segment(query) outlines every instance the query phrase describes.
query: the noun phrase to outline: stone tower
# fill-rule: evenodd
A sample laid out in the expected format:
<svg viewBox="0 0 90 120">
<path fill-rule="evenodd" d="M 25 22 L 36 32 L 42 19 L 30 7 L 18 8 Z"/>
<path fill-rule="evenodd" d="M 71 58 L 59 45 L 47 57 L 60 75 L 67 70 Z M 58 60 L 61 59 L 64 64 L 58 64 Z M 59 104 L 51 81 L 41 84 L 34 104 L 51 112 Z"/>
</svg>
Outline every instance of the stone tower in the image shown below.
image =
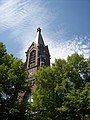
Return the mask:
<svg viewBox="0 0 90 120">
<path fill-rule="evenodd" d="M 27 99 L 30 103 L 32 100 L 32 92 L 35 86 L 34 75 L 37 71 L 40 66 L 50 66 L 50 55 L 49 50 L 47 45 L 45 45 L 44 41 L 41 34 L 41 30 L 39 27 L 37 30 L 37 34 L 35 40 L 28 49 L 26 53 L 26 69 L 28 73 L 28 77 L 29 78 L 26 80 L 31 82 L 31 86 L 30 90 L 28 90 L 24 93 L 23 94 L 25 95 L 22 95 L 20 92 L 20 96 L 24 96 L 23 97 L 23 100 L 27 101 Z"/>
<path fill-rule="evenodd" d="M 50 55 L 49 50 L 47 45 L 45 45 L 41 32 L 41 30 L 39 27 L 37 30 L 37 34 L 35 40 L 28 49 L 26 53 L 26 68 L 29 74 L 29 77 L 28 77 L 31 81 L 33 79 L 33 75 L 36 73 L 37 69 L 41 66 L 50 66 Z"/>
</svg>

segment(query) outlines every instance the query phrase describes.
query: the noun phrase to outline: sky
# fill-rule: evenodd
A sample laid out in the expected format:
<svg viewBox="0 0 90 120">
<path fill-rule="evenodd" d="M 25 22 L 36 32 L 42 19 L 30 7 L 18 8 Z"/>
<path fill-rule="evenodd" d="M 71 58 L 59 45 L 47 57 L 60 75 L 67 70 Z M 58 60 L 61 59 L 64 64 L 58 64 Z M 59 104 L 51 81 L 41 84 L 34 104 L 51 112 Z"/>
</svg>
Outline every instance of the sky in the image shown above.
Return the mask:
<svg viewBox="0 0 90 120">
<path fill-rule="evenodd" d="M 61 58 L 66 59 L 68 55 L 70 55 L 76 52 L 80 54 L 84 54 L 86 58 L 90 57 L 90 0 L 0 0 L 0 41 L 4 43 L 5 44 L 7 48 L 7 52 L 14 55 L 14 56 L 19 58 L 25 61 L 26 57 L 25 53 L 30 45 L 35 40 L 37 29 L 39 26 L 41 29 L 42 35 L 46 45 L 48 45 L 50 51 L 51 57 L 51 62 L 54 62 L 55 58 Z"/>
</svg>

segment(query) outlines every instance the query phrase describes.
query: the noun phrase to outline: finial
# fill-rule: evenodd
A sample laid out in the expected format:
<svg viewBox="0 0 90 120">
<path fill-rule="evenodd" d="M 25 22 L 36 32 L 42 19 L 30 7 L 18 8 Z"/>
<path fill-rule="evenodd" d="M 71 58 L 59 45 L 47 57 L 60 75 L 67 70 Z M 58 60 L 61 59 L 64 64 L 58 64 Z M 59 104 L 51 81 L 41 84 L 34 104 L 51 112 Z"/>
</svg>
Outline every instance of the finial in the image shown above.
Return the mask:
<svg viewBox="0 0 90 120">
<path fill-rule="evenodd" d="M 41 32 L 41 31 L 40 27 L 38 28 L 37 29 L 37 33 L 38 31 Z"/>
</svg>

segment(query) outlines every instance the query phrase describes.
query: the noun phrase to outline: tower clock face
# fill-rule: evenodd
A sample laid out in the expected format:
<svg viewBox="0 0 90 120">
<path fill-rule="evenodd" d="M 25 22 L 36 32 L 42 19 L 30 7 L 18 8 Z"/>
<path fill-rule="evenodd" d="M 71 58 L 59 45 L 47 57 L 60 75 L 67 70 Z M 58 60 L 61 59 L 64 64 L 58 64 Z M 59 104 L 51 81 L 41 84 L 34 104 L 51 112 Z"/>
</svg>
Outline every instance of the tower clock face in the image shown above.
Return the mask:
<svg viewBox="0 0 90 120">
<path fill-rule="evenodd" d="M 32 75 L 32 72 L 30 72 L 30 75 Z"/>
</svg>

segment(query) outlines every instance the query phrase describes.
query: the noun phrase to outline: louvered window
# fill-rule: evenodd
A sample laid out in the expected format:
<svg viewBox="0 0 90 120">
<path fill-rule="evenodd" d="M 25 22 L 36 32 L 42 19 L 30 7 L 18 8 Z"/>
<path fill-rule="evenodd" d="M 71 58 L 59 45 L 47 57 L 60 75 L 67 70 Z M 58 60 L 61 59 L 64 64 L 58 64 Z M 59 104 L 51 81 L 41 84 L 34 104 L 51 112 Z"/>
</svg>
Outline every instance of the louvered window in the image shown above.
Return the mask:
<svg viewBox="0 0 90 120">
<path fill-rule="evenodd" d="M 30 55 L 30 64 L 35 64 L 36 56 L 36 52 L 37 51 L 33 50 Z"/>
</svg>

